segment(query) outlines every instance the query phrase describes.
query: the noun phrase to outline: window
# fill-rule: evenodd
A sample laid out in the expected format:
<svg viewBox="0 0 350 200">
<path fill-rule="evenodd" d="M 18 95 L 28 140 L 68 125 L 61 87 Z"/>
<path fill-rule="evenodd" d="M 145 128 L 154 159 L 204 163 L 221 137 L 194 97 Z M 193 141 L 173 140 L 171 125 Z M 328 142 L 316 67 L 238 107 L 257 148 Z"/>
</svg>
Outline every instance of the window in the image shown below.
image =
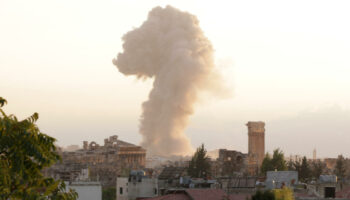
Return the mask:
<svg viewBox="0 0 350 200">
<path fill-rule="evenodd" d="M 119 192 L 122 196 L 123 192 L 123 188 L 121 186 L 119 189 Z"/>
<path fill-rule="evenodd" d="M 154 188 L 154 194 L 157 195 L 157 188 Z"/>
<path fill-rule="evenodd" d="M 327 198 L 335 198 L 335 187 L 325 187 L 324 190 L 324 197 Z"/>
</svg>

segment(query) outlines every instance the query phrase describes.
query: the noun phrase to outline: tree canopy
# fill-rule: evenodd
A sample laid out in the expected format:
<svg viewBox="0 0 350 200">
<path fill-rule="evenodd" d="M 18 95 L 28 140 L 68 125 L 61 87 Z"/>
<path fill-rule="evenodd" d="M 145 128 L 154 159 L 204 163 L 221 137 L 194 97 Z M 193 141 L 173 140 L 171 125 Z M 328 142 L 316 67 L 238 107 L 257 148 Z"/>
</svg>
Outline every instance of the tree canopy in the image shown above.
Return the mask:
<svg viewBox="0 0 350 200">
<path fill-rule="evenodd" d="M 326 165 L 325 163 L 320 161 L 321 160 L 316 160 L 318 161 L 313 161 L 311 165 L 311 170 L 312 168 L 311 173 L 313 178 L 314 177 L 316 179 L 318 179 L 323 172 L 325 171 Z"/>
<path fill-rule="evenodd" d="M 205 178 L 210 175 L 210 167 L 211 169 L 210 163 L 210 159 L 207 155 L 207 152 L 205 148 L 203 143 L 200 147 L 198 147 L 189 164 L 188 173 L 191 177 L 198 178 Z"/>
<path fill-rule="evenodd" d="M 56 151 L 56 148 L 54 144 L 55 139 L 45 134 L 41 133 L 39 129 L 35 123 L 39 117 L 38 113 L 36 113 L 24 120 L 18 120 L 16 116 L 12 115 L 8 115 L 3 111 L 2 107 L 7 103 L 6 100 L 0 97 L 0 199 L 47 199 L 58 200 L 62 199 L 67 200 L 73 200 L 77 198 L 77 193 L 71 190 L 66 191 L 64 182 L 55 180 L 52 178 L 44 177 L 41 170 L 57 162 L 60 158 Z"/>
<path fill-rule="evenodd" d="M 280 149 L 275 149 L 273 152 L 273 154 L 272 159 L 268 152 L 267 154 L 266 154 L 261 167 L 261 172 L 262 174 L 266 174 L 267 171 L 272 171 L 276 170 L 281 171 L 287 170 L 287 164 L 284 158 L 284 154 Z"/>
<path fill-rule="evenodd" d="M 302 161 L 298 160 L 292 161 L 291 159 L 288 163 L 288 170 L 293 170 L 298 172 L 298 176 L 300 181 L 306 182 L 310 180 L 312 179 L 310 178 L 318 179 L 320 175 L 324 172 L 326 168 L 326 164 L 323 162 L 319 160 L 308 161 L 306 157 L 304 156 L 301 160 Z"/>
<path fill-rule="evenodd" d="M 273 190 L 275 198 L 275 200 L 294 200 L 294 195 L 293 190 L 287 187 L 283 187 L 282 189 L 277 189 Z"/>
<path fill-rule="evenodd" d="M 251 200 L 294 200 L 294 196 L 293 192 L 290 188 L 284 187 L 281 189 L 268 190 L 262 191 L 258 190 L 253 196 L 252 194 Z"/>
<path fill-rule="evenodd" d="M 337 159 L 335 167 L 334 172 L 340 180 L 343 180 L 344 176 L 345 178 L 346 172 L 346 165 L 344 157 L 341 155 L 339 155 Z"/>
<path fill-rule="evenodd" d="M 105 200 L 115 200 L 116 198 L 116 187 L 107 187 L 109 188 L 104 188 L 102 191 L 102 199 Z"/>
<path fill-rule="evenodd" d="M 298 171 L 299 175 L 299 179 L 304 182 L 307 182 L 311 176 L 312 175 L 311 173 L 311 169 L 306 157 L 304 156 L 302 160 L 301 166 L 300 167 L 300 171 Z"/>
<path fill-rule="evenodd" d="M 258 190 L 253 196 L 252 194 L 251 200 L 274 200 L 276 199 L 274 194 L 271 190 L 267 190 L 263 191 Z"/>
</svg>

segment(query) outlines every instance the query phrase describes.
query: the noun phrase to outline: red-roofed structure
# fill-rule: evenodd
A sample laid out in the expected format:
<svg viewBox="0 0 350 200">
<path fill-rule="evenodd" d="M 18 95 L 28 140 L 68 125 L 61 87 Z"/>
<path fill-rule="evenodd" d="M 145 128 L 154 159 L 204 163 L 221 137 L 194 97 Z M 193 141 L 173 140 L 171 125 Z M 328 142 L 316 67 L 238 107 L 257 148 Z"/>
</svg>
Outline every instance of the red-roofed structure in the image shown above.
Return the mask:
<svg viewBox="0 0 350 200">
<path fill-rule="evenodd" d="M 251 199 L 251 195 L 249 194 L 230 194 L 230 200 L 244 200 Z"/>
<path fill-rule="evenodd" d="M 336 191 L 336 196 L 337 198 L 341 198 L 350 199 L 350 187 L 347 187 L 342 190 L 337 192 Z"/>
<path fill-rule="evenodd" d="M 186 189 L 182 191 L 176 191 L 176 193 L 166 195 L 152 198 L 148 199 L 151 200 L 221 200 L 225 199 L 232 200 L 246 200 L 248 196 L 248 198 L 250 198 L 250 194 L 231 194 L 229 195 L 226 193 L 221 189 Z"/>
<path fill-rule="evenodd" d="M 197 200 L 221 200 L 229 196 L 221 189 L 188 189 L 184 191 L 192 198 L 190 199 Z"/>
<path fill-rule="evenodd" d="M 147 200 L 191 200 L 191 198 L 186 194 L 167 194 L 169 195 L 160 196 L 152 198 L 148 198 Z"/>
<path fill-rule="evenodd" d="M 318 196 L 314 194 L 310 194 L 306 192 L 307 193 L 303 192 L 305 193 L 299 193 L 295 192 L 294 195 L 295 198 L 317 198 Z"/>
</svg>

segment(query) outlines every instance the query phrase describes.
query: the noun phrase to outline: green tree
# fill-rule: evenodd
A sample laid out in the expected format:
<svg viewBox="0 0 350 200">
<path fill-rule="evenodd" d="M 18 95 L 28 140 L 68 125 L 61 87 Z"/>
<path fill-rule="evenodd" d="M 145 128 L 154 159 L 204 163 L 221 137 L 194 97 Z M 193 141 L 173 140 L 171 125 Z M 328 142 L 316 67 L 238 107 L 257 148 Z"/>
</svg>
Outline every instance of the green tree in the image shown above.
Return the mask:
<svg viewBox="0 0 350 200">
<path fill-rule="evenodd" d="M 319 160 L 312 162 L 311 172 L 312 176 L 313 177 L 317 179 L 320 177 L 320 176 L 324 171 L 326 167 L 325 163 L 324 163 Z"/>
<path fill-rule="evenodd" d="M 66 191 L 64 182 L 55 180 L 52 178 L 44 177 L 41 170 L 53 164 L 59 160 L 59 156 L 54 145 L 55 139 L 46 135 L 41 132 L 35 123 L 38 119 L 38 114 L 36 113 L 24 120 L 18 120 L 16 116 L 12 115 L 7 115 L 1 108 L 7 103 L 6 100 L 0 97 L 0 199 L 47 199 L 58 200 L 62 199 L 67 200 L 73 200 L 77 198 L 77 193 L 71 190 Z"/>
<path fill-rule="evenodd" d="M 299 179 L 304 182 L 306 182 L 311 176 L 311 170 L 308 162 L 306 157 L 304 156 L 302 160 L 301 167 L 300 165 L 300 170 L 298 171 L 299 175 Z"/>
<path fill-rule="evenodd" d="M 301 169 L 301 164 L 303 164 L 299 161 L 301 160 L 296 160 L 293 162 L 293 166 L 294 170 L 298 172 L 298 175 L 300 173 Z"/>
<path fill-rule="evenodd" d="M 261 168 L 261 172 L 264 174 L 268 171 L 272 171 L 274 170 L 274 166 L 272 164 L 272 159 L 269 153 L 266 153 L 265 158 L 263 160 Z"/>
<path fill-rule="evenodd" d="M 286 162 L 284 158 L 284 153 L 279 149 L 275 149 L 273 153 L 273 156 L 271 161 L 274 168 L 275 169 L 279 170 L 277 171 L 282 171 L 287 170 L 287 167 Z"/>
<path fill-rule="evenodd" d="M 273 192 L 269 190 L 267 190 L 263 192 L 259 190 L 253 195 L 252 194 L 251 200 L 275 200 L 275 196 Z"/>
<path fill-rule="evenodd" d="M 261 169 L 261 173 L 264 174 L 268 171 L 279 170 L 277 171 L 282 171 L 287 170 L 287 164 L 284 158 L 284 153 L 279 149 L 275 149 L 273 153 L 272 159 L 267 152 L 267 154 L 266 155 L 262 163 Z"/>
<path fill-rule="evenodd" d="M 344 157 L 341 155 L 339 155 L 337 159 L 335 167 L 334 172 L 340 180 L 344 180 L 343 179 L 345 176 L 346 170 L 346 166 Z"/>
<path fill-rule="evenodd" d="M 198 147 L 189 164 L 188 173 L 191 177 L 198 178 L 206 178 L 209 174 L 210 176 L 210 170 L 211 166 L 210 163 L 210 159 L 207 155 L 207 152 L 205 148 L 203 143 L 200 147 Z"/>
<path fill-rule="evenodd" d="M 253 195 L 252 194 L 251 200 L 294 200 L 294 196 L 293 192 L 294 191 L 289 188 L 285 187 L 281 189 L 267 190 L 263 192 L 259 190 Z"/>
<path fill-rule="evenodd" d="M 106 188 L 102 190 L 102 200 L 116 200 L 116 188 L 114 187 L 108 187 L 110 188 Z"/>
<path fill-rule="evenodd" d="M 290 171 L 294 171 L 295 169 L 293 160 L 289 160 L 287 163 L 287 169 Z"/>
</svg>

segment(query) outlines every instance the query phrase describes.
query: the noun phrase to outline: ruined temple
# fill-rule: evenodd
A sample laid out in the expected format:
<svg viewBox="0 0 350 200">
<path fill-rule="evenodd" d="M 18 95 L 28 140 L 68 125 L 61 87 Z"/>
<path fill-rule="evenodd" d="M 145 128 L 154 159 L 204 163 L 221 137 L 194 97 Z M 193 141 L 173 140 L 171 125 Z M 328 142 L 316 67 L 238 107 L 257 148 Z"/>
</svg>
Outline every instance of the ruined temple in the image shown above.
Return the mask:
<svg viewBox="0 0 350 200">
<path fill-rule="evenodd" d="M 219 152 L 219 156 L 217 159 L 217 176 L 231 176 L 235 175 L 237 176 L 241 176 L 246 174 L 247 159 L 248 155 L 238 151 L 224 149 L 220 149 Z"/>
<path fill-rule="evenodd" d="M 89 143 L 88 141 L 83 141 L 83 149 L 70 152 L 63 151 L 59 152 L 63 160 L 45 171 L 46 174 L 53 177 L 68 181 L 73 181 L 79 179 L 87 179 L 101 182 L 103 186 L 115 185 L 116 176 L 126 174 L 132 169 L 140 169 L 145 168 L 146 150 L 139 146 L 134 145 L 118 139 L 118 136 L 114 135 L 104 140 L 104 146 L 100 145 L 93 141 Z"/>
<path fill-rule="evenodd" d="M 215 176 L 225 177 L 238 176 L 243 176 L 245 175 L 254 176 L 258 175 L 261 165 L 265 155 L 265 122 L 247 122 L 248 132 L 248 153 L 244 153 L 237 151 L 233 150 L 221 149 L 219 151 L 219 155 L 216 161 L 212 162 L 212 174 L 215 174 Z"/>
</svg>

